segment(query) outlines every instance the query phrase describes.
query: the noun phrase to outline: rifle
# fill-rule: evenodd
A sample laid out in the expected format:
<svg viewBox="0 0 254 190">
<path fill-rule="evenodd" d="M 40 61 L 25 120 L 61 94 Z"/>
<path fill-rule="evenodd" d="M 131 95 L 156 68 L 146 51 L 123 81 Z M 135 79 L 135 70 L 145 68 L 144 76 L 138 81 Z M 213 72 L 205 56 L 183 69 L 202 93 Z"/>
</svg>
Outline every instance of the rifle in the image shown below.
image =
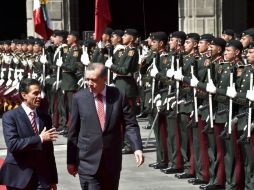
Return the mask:
<svg viewBox="0 0 254 190">
<path fill-rule="evenodd" d="M 229 101 L 229 112 L 228 127 L 228 134 L 231 134 L 232 130 L 232 98 L 230 98 Z M 230 76 L 230 87 L 234 87 L 235 85 L 233 82 L 233 74 L 231 71 Z"/>
<path fill-rule="evenodd" d="M 193 96 L 194 100 L 193 98 L 194 102 L 194 122 L 197 123 L 198 123 L 198 111 L 197 96 L 197 92 L 195 86 L 193 89 Z M 191 65 L 191 73 L 193 77 L 194 75 L 194 67 L 195 66 Z"/>
<path fill-rule="evenodd" d="M 151 96 L 152 102 L 152 110 L 154 106 L 153 105 L 154 98 L 155 88 L 155 78 L 153 78 L 152 81 L 152 98 Z M 156 58 L 154 56 L 153 60 L 152 67 L 156 67 L 155 60 L 156 62 Z"/>
<path fill-rule="evenodd" d="M 146 148 L 150 139 L 153 129 L 157 120 L 159 115 L 159 111 L 158 110 L 154 119 L 149 133 L 146 141 L 144 147 Z"/>
<path fill-rule="evenodd" d="M 249 99 L 248 117 L 248 125 L 247 134 L 247 138 L 250 138 L 251 136 L 251 117 L 252 113 L 251 102 Z M 251 72 L 250 77 L 250 90 L 253 90 L 253 72 Z"/>
<path fill-rule="evenodd" d="M 212 95 L 213 94 L 209 93 L 209 111 L 210 123 L 210 127 L 213 128 L 213 110 L 212 99 Z M 212 82 L 211 76 L 211 72 L 209 67 L 207 70 L 208 78 L 208 82 Z"/>
<path fill-rule="evenodd" d="M 179 100 L 179 87 L 180 83 L 177 79 L 176 82 L 176 114 L 180 113 L 179 112 L 178 102 Z M 181 71 L 182 69 L 179 64 L 179 61 L 180 57 L 179 56 L 181 55 L 177 55 L 176 59 L 176 63 L 177 65 L 176 66 L 178 71 L 180 69 Z"/>
<path fill-rule="evenodd" d="M 60 72 L 60 68 L 61 67 L 57 66 L 57 73 L 56 86 L 56 90 L 58 90 L 59 86 L 59 82 Z M 58 59 L 61 59 L 61 50 L 60 48 L 59 54 L 57 55 L 59 55 Z"/>
<path fill-rule="evenodd" d="M 43 67 L 42 78 L 44 88 L 45 86 L 45 75 L 46 71 L 45 73 L 46 68 L 45 67 L 45 63 L 44 62 Z M 42 48 L 42 56 L 45 56 L 45 50 L 46 49 Z"/>
<path fill-rule="evenodd" d="M 110 85 L 110 70 L 108 67 L 107 72 L 107 85 Z M 107 48 L 108 54 L 108 59 L 112 58 L 111 57 L 110 48 Z"/>
<path fill-rule="evenodd" d="M 174 70 L 174 61 L 175 57 L 176 56 L 172 55 L 171 64 L 171 69 Z M 172 94 L 171 93 L 172 86 L 170 84 L 168 87 L 168 95 Z M 167 99 L 166 110 L 169 110 L 169 105 L 168 96 Z"/>
</svg>

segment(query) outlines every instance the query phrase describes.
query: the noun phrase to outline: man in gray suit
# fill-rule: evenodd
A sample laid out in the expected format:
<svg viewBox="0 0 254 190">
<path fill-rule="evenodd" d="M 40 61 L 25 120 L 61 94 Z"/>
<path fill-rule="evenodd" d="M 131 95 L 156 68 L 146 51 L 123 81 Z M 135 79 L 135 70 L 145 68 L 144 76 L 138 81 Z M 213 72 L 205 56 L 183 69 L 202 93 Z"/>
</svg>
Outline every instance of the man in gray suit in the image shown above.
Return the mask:
<svg viewBox="0 0 254 190">
<path fill-rule="evenodd" d="M 88 66 L 85 76 L 88 88 L 81 90 L 74 95 L 72 104 L 71 123 L 68 136 L 67 151 L 67 156 L 68 172 L 75 176 L 77 172 L 79 175 L 81 186 L 83 190 L 117 190 L 119 182 L 121 169 L 122 159 L 121 147 L 124 133 L 127 135 L 133 149 L 138 166 L 140 166 L 144 161 L 142 150 L 142 144 L 139 127 L 134 114 L 133 113 L 124 94 L 120 92 L 117 88 L 106 86 L 105 83 L 107 79 L 107 71 L 104 65 L 99 63 L 93 63 Z"/>
</svg>

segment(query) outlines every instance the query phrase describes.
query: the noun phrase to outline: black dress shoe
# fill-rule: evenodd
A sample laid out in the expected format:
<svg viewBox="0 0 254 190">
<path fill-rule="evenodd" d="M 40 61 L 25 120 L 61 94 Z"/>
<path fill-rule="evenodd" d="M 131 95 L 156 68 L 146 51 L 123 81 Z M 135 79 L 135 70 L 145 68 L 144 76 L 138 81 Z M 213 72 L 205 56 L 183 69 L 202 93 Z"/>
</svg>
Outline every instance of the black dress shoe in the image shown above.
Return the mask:
<svg viewBox="0 0 254 190">
<path fill-rule="evenodd" d="M 133 152 L 131 148 L 127 146 L 125 146 L 122 150 L 122 154 L 132 154 Z"/>
<path fill-rule="evenodd" d="M 143 112 L 141 113 L 140 114 L 135 117 L 137 118 L 146 118 L 147 116 L 147 114 Z"/>
<path fill-rule="evenodd" d="M 183 171 L 182 167 L 181 169 L 177 169 L 172 167 L 168 167 L 170 168 L 167 168 L 163 170 L 161 170 L 163 173 L 168 174 L 182 173 Z"/>
<path fill-rule="evenodd" d="M 185 173 L 181 173 L 175 174 L 175 177 L 179 179 L 186 179 L 191 178 L 195 178 L 195 175 L 192 175 L 188 173 L 183 172 Z"/>
<path fill-rule="evenodd" d="M 192 183 L 194 185 L 196 185 L 207 184 L 207 182 L 196 178 Z"/>
<path fill-rule="evenodd" d="M 190 179 L 189 178 L 188 183 L 193 183 L 196 179 L 196 178 L 192 179 Z"/>
<path fill-rule="evenodd" d="M 153 167 L 159 163 L 157 162 L 153 163 L 152 163 L 147 166 L 152 167 Z"/>
<path fill-rule="evenodd" d="M 151 125 L 149 124 L 141 127 L 144 129 L 151 129 Z"/>
<path fill-rule="evenodd" d="M 154 164 L 154 169 L 163 169 L 168 167 L 168 164 L 162 162 L 160 163 L 159 163 L 155 165 Z"/>
<path fill-rule="evenodd" d="M 199 188 L 203 190 L 221 190 L 226 189 L 224 187 L 220 185 L 208 184 L 206 185 L 201 185 Z"/>
</svg>

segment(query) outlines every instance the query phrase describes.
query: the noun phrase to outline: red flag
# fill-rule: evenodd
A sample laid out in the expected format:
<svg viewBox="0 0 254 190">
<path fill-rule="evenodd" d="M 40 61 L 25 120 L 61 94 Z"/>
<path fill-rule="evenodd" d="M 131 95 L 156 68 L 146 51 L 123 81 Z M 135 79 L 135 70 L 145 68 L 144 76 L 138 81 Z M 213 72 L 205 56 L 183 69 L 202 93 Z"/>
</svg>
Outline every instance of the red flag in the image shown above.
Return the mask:
<svg viewBox="0 0 254 190">
<path fill-rule="evenodd" d="M 46 6 L 47 0 L 34 0 L 34 5 L 33 12 L 34 22 L 35 32 L 37 33 L 45 39 L 48 40 L 52 34 L 53 32 L 52 22 L 51 21 L 48 15 L 47 7 Z"/>
<path fill-rule="evenodd" d="M 112 23 L 111 22 L 111 16 L 109 7 L 108 0 L 96 0 L 95 9 L 95 37 L 96 41 L 98 41 L 100 40 L 103 33 L 108 24 Z"/>
</svg>

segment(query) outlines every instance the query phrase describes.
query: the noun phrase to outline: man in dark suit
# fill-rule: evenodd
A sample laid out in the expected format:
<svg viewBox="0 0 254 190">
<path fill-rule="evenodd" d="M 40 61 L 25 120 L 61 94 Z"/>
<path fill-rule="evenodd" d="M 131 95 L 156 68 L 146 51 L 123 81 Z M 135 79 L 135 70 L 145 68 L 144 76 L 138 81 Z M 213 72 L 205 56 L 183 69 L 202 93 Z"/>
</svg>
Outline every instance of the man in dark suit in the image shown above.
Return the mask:
<svg viewBox="0 0 254 190">
<path fill-rule="evenodd" d="M 69 173 L 75 176 L 77 172 L 79 175 L 81 186 L 83 190 L 118 190 L 122 159 L 121 148 L 123 137 L 123 130 L 130 140 L 138 166 L 140 166 L 144 161 L 142 150 L 142 145 L 139 128 L 138 124 L 132 111 L 124 95 L 115 87 L 104 86 L 107 79 L 107 71 L 104 65 L 99 63 L 93 63 L 88 66 L 85 77 L 88 88 L 81 90 L 75 94 L 73 98 L 71 118 L 71 125 L 69 130 L 67 146 L 67 168 Z"/>
<path fill-rule="evenodd" d="M 40 107 L 41 97 L 41 90 L 40 83 L 34 79 L 24 79 L 20 84 L 20 92 L 23 102 L 18 108 L 7 112 L 2 116 L 4 138 L 7 146 L 7 155 L 0 171 L 0 184 L 5 184 L 8 190 L 57 190 L 56 184 L 58 183 L 57 172 L 52 141 L 56 140 L 57 134 L 54 128 L 51 128 L 52 124 L 50 116 L 40 112 L 36 108 Z"/>
</svg>

